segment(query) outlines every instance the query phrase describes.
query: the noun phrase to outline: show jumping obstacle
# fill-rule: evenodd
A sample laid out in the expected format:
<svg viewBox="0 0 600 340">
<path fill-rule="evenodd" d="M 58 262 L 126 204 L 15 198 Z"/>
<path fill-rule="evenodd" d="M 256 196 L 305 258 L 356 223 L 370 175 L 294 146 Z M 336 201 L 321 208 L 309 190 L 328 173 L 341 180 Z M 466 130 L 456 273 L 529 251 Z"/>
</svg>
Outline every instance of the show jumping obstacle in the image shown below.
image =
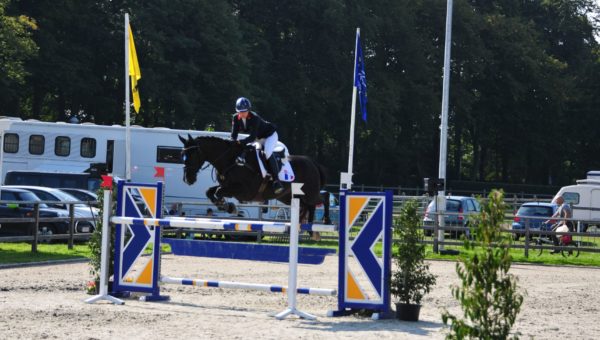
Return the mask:
<svg viewBox="0 0 600 340">
<path fill-rule="evenodd" d="M 335 289 L 297 287 L 297 263 L 320 264 L 331 250 L 318 248 L 298 247 L 298 230 L 335 231 L 335 225 L 299 224 L 299 200 L 295 197 L 301 194 L 301 184 L 293 183 L 293 196 L 290 223 L 240 220 L 221 220 L 209 218 L 161 218 L 163 183 L 151 184 L 127 183 L 119 180 L 117 191 L 117 216 L 109 217 L 110 198 L 109 190 L 105 190 L 104 203 L 102 256 L 100 294 L 85 301 L 91 303 L 103 299 L 120 304 L 124 302 L 108 294 L 106 284 L 109 223 L 116 224 L 113 294 L 128 292 L 137 292 L 148 294 L 141 298 L 146 301 L 168 300 L 168 296 L 160 295 L 160 283 L 287 293 L 288 297 L 288 308 L 275 316 L 281 320 L 291 313 L 310 320 L 316 317 L 296 309 L 296 294 L 305 294 L 330 296 L 337 294 Z M 385 317 L 390 311 L 389 279 L 390 275 L 392 193 L 359 193 L 341 192 L 340 202 L 338 310 L 328 314 L 332 316 L 348 314 L 360 309 L 372 310 L 374 318 Z M 169 277 L 160 275 L 161 243 L 169 243 L 174 253 L 193 256 L 228 258 L 262 261 L 289 262 L 288 286 Z M 167 227 L 210 230 L 235 230 L 262 231 L 274 233 L 290 233 L 290 247 L 211 241 L 161 239 L 161 229 Z"/>
</svg>

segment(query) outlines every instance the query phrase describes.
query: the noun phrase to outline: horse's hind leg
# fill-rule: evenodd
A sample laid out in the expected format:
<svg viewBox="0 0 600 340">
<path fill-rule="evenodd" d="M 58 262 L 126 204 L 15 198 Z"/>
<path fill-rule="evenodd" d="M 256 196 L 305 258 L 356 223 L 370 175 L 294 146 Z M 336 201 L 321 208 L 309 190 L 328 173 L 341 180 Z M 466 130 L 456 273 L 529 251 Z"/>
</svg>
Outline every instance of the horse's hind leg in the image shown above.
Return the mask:
<svg viewBox="0 0 600 340">
<path fill-rule="evenodd" d="M 304 218 L 302 223 L 308 223 L 312 224 L 314 222 L 315 210 L 315 206 L 313 205 L 306 205 L 303 210 L 304 210 Z M 312 240 L 317 242 L 321 240 L 321 237 L 319 232 L 313 231 L 308 231 L 309 234 Z"/>
<path fill-rule="evenodd" d="M 327 191 L 323 190 L 321 193 L 321 198 L 323 202 L 324 213 L 323 216 L 323 223 L 326 224 L 332 224 L 332 222 L 330 218 L 330 206 L 329 204 L 330 200 L 330 196 L 331 194 Z"/>
</svg>

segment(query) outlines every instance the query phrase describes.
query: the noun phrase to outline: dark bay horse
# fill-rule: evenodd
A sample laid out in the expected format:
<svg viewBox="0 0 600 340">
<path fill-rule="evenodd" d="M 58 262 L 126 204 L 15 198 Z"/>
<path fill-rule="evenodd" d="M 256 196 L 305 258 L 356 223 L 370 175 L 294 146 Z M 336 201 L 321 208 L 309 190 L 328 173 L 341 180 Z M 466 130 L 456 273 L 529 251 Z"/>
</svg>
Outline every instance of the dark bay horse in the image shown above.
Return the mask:
<svg viewBox="0 0 600 340">
<path fill-rule="evenodd" d="M 285 190 L 277 196 L 273 191 L 269 182 L 265 184 L 254 151 L 249 153 L 244 164 L 238 164 L 237 159 L 244 150 L 245 146 L 230 140 L 216 137 L 198 137 L 194 139 L 190 134 L 187 139 L 178 136 L 184 146 L 182 153 L 184 161 L 184 182 L 191 185 L 196 182 L 198 173 L 206 162 L 210 163 L 216 171 L 219 185 L 207 189 L 206 196 L 221 210 L 225 210 L 228 206 L 225 202 L 224 197 L 232 197 L 241 202 L 263 202 L 270 199 L 275 199 L 287 205 L 291 204 L 291 183 L 282 182 Z M 299 197 L 300 201 L 300 219 L 313 223 L 315 207 L 324 202 L 324 223 L 330 223 L 328 201 L 323 201 L 320 192 L 326 181 L 323 167 L 307 156 L 291 155 L 289 159 L 295 175 L 294 182 L 304 183 L 302 190 L 305 194 Z"/>
</svg>

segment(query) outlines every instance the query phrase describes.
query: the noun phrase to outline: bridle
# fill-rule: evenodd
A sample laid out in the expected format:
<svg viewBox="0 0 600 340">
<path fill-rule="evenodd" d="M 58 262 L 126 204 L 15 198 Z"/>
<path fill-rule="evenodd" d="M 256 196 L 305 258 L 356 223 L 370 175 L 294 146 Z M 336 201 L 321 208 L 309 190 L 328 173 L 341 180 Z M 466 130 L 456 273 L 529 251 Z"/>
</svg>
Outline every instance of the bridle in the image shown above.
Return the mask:
<svg viewBox="0 0 600 340">
<path fill-rule="evenodd" d="M 217 157 L 212 163 L 217 163 L 220 159 L 224 157 L 233 146 L 233 144 L 229 145 L 227 150 Z M 196 144 L 191 146 L 183 148 L 184 154 L 184 155 L 189 151 L 193 149 L 200 149 L 200 145 Z M 204 162 L 208 163 L 203 167 L 200 168 L 196 171 L 202 171 L 206 169 L 211 165 L 210 162 L 206 161 Z M 228 166 L 224 172 L 224 174 L 225 174 L 234 166 Z M 187 171 L 187 167 L 184 162 L 184 171 L 188 172 Z M 212 169 L 216 170 L 216 167 Z"/>
<path fill-rule="evenodd" d="M 192 146 L 183 148 L 184 156 L 186 157 L 187 152 L 193 149 L 199 149 L 200 146 L 198 145 L 194 145 Z M 203 167 L 199 167 L 199 168 L 196 172 L 204 170 L 210 166 L 210 163 L 206 162 L 207 164 Z M 188 170 L 188 166 L 186 165 L 185 164 L 185 158 L 184 160 L 184 171 L 186 174 Z"/>
</svg>

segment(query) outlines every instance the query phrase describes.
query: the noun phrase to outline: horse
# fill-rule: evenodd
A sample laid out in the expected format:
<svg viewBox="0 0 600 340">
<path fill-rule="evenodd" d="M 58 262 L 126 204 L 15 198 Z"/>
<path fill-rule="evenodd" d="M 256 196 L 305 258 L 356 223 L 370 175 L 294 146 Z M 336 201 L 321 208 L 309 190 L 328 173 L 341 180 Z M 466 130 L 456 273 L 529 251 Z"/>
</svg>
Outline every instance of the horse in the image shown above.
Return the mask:
<svg viewBox="0 0 600 340">
<path fill-rule="evenodd" d="M 258 160 L 254 151 L 250 151 L 241 165 L 238 160 L 248 147 L 235 141 L 211 136 L 203 136 L 194 138 L 188 134 L 188 138 L 178 137 L 183 144 L 182 157 L 184 161 L 184 170 L 183 181 L 190 186 L 197 181 L 197 174 L 207 161 L 216 170 L 218 185 L 211 187 L 206 191 L 206 195 L 219 210 L 226 210 L 231 213 L 236 209 L 232 203 L 226 203 L 224 198 L 234 198 L 241 202 L 263 202 L 270 199 L 275 199 L 287 205 L 291 204 L 291 184 L 287 182 L 281 182 L 285 189 L 279 194 L 275 194 L 270 184 L 262 176 Z M 304 183 L 302 190 L 305 194 L 299 197 L 300 201 L 300 215 L 301 221 L 313 222 L 316 205 L 324 203 L 324 223 L 330 224 L 329 211 L 329 201 L 322 198 L 321 191 L 326 181 L 325 168 L 307 156 L 299 155 L 291 155 L 287 158 L 291 164 L 295 175 L 294 182 Z M 316 234 L 312 234 L 314 238 Z"/>
</svg>

